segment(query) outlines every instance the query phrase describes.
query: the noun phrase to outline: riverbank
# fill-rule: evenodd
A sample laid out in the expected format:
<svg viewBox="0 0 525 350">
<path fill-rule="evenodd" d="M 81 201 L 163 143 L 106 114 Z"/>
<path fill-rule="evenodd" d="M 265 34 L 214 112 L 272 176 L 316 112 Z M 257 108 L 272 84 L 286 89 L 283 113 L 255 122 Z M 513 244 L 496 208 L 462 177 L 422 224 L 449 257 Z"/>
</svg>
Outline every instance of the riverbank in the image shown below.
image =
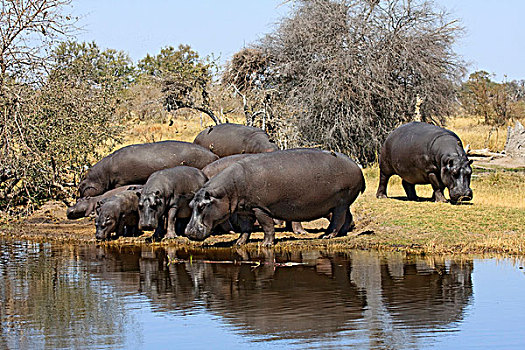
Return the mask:
<svg viewBox="0 0 525 350">
<path fill-rule="evenodd" d="M 472 202 L 460 205 L 430 202 L 431 186 L 420 186 L 416 188 L 422 200 L 418 202 L 407 201 L 399 179 L 395 177 L 391 180 L 388 192 L 390 198 L 381 200 L 374 198 L 377 186 L 378 168 L 365 169 L 367 189 L 351 207 L 356 223 L 356 228 L 346 236 L 333 239 L 319 239 L 329 221 L 322 219 L 304 224 L 309 233 L 305 235 L 296 235 L 282 228 L 277 228 L 275 249 L 281 250 L 308 249 L 375 249 L 383 251 L 400 251 L 419 254 L 464 254 L 497 253 L 516 255 L 525 254 L 525 168 L 508 169 L 488 166 L 477 167 L 475 163 L 472 184 L 474 198 Z M 0 235 L 36 241 L 58 241 L 66 243 L 85 243 L 115 245 L 144 245 L 150 232 L 138 237 L 123 237 L 111 242 L 97 243 L 94 238 L 94 222 L 88 218 L 76 221 L 67 220 L 65 214 L 66 206 L 59 202 L 50 202 L 32 216 L 20 222 L 8 224 L 0 228 Z M 213 248 L 233 246 L 238 235 L 212 236 L 203 242 L 193 242 L 183 238 L 151 244 L 196 247 L 203 246 Z M 257 249 L 263 237 L 263 232 L 255 232 L 247 245 L 247 249 Z"/>
<path fill-rule="evenodd" d="M 473 202 L 461 205 L 429 202 L 432 192 L 430 185 L 416 187 L 418 194 L 424 200 L 417 202 L 407 201 L 399 176 L 392 177 L 387 191 L 390 198 L 381 200 L 375 198 L 379 172 L 376 166 L 364 170 L 367 188 L 351 207 L 357 227 L 346 236 L 328 240 L 319 239 L 329 222 L 323 219 L 304 224 L 309 234 L 297 236 L 283 228 L 277 228 L 275 249 L 287 250 L 316 248 L 341 249 L 374 249 L 386 251 L 401 251 L 420 254 L 498 253 L 516 255 L 525 254 L 525 160 L 505 157 L 492 160 L 476 160 L 473 165 L 472 187 L 474 194 Z M 117 245 L 146 245 L 147 234 L 136 238 L 122 238 L 108 243 L 97 243 L 94 238 L 94 222 L 88 218 L 76 221 L 67 220 L 65 213 L 66 206 L 59 202 L 49 202 L 29 218 L 16 222 L 12 221 L 0 225 L 0 235 L 28 240 Z M 118 148 L 128 144 L 174 139 L 191 141 L 199 131 L 206 127 L 209 121 L 196 117 L 175 119 L 171 124 L 139 124 L 126 127 L 127 133 Z M 459 134 L 465 144 L 475 148 L 484 147 L 491 128 L 480 124 L 475 118 L 451 118 L 448 127 Z M 152 243 L 156 245 L 179 245 L 185 247 L 227 247 L 234 244 L 237 235 L 212 236 L 203 242 L 192 242 L 184 238 L 166 242 Z M 247 245 L 247 249 L 256 249 L 263 238 L 263 232 L 255 232 Z M 492 151 L 503 150 L 505 129 L 501 128 L 497 142 L 489 145 Z"/>
</svg>

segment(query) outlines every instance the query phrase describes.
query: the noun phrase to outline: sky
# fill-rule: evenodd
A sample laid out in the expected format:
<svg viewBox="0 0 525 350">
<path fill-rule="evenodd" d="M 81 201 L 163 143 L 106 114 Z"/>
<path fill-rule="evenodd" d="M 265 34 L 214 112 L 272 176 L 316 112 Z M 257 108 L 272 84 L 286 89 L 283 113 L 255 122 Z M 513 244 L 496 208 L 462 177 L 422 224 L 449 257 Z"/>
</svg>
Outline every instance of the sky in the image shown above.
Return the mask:
<svg viewBox="0 0 525 350">
<path fill-rule="evenodd" d="M 135 62 L 149 54 L 156 55 L 162 47 L 188 44 L 202 56 L 214 55 L 221 62 L 225 62 L 236 52 L 275 29 L 277 21 L 289 12 L 292 1 L 284 5 L 284 0 L 125 0 L 73 0 L 73 14 L 81 16 L 80 25 L 84 28 L 78 37 L 78 41 L 94 41 L 102 48 L 111 48 L 127 52 Z M 494 75 L 496 81 L 525 79 L 525 0 L 435 0 L 436 5 L 451 12 L 451 18 L 459 18 L 465 29 L 465 33 L 455 46 L 455 51 L 469 63 L 468 73 L 483 69 Z"/>
</svg>

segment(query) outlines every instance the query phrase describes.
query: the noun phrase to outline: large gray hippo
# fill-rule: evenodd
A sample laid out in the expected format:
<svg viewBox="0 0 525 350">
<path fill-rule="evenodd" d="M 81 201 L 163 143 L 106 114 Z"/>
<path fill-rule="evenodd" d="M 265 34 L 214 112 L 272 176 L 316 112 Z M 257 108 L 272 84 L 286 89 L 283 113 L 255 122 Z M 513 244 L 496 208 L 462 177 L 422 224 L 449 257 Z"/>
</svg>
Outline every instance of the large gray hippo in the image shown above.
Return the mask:
<svg viewBox="0 0 525 350">
<path fill-rule="evenodd" d="M 178 166 L 173 168 L 165 169 L 153 173 L 149 178 L 141 191 L 137 193 L 140 198 L 138 204 L 140 220 L 139 221 L 139 228 L 143 230 L 156 230 L 152 239 L 165 238 L 173 238 L 177 237 L 176 222 L 188 222 L 179 219 L 188 219 L 191 215 L 192 211 L 188 204 L 193 199 L 194 193 L 204 185 L 208 179 L 201 170 L 193 167 L 183 166 Z"/>
<path fill-rule="evenodd" d="M 379 161 L 380 175 L 379 184 L 376 196 L 380 198 L 386 198 L 388 180 L 393 175 L 399 175 L 402 179 L 402 184 L 409 200 L 418 200 L 415 188 L 415 184 L 431 184 L 434 191 L 433 196 L 434 200 L 440 202 L 447 202 L 443 192 L 445 188 L 448 188 L 452 203 L 462 200 L 471 200 L 473 195 L 470 185 L 472 170 L 470 166 L 472 162 L 468 159 L 458 136 L 451 131 L 440 127 L 421 122 L 413 122 L 400 126 L 389 134 L 382 148 Z"/>
<path fill-rule="evenodd" d="M 142 188 L 142 185 L 126 185 L 107 191 L 100 195 L 93 197 L 82 197 L 78 199 L 76 203 L 72 206 L 68 208 L 66 214 L 67 218 L 72 220 L 90 216 L 95 213 L 95 210 L 98 202 L 106 198 L 113 196 L 118 193 L 127 190 L 137 190 Z"/>
<path fill-rule="evenodd" d="M 209 164 L 205 167 L 202 170 L 209 179 L 216 175 L 231 165 L 235 163 L 244 158 L 252 156 L 254 154 L 234 154 L 217 160 Z M 231 220 L 233 225 L 238 228 L 242 227 L 246 229 L 251 229 L 249 225 L 253 225 L 254 220 L 248 218 L 244 218 L 236 216 L 234 220 Z M 302 225 L 301 222 L 287 222 L 287 229 L 291 229 L 295 234 L 306 234 L 307 232 Z"/>
<path fill-rule="evenodd" d="M 252 153 L 259 153 L 272 152 L 279 149 L 274 143 L 270 142 L 269 138 L 265 131 L 259 128 L 247 126 L 239 124 L 226 123 L 214 126 L 210 126 L 198 134 L 193 143 L 200 145 L 216 154 L 220 157 L 224 157 L 235 154 Z"/>
<path fill-rule="evenodd" d="M 131 145 L 120 149 L 107 156 L 91 167 L 79 185 L 80 197 L 95 196 L 103 193 L 111 189 L 129 184 L 144 184 L 152 173 L 156 171 L 181 165 L 186 165 L 201 169 L 208 164 L 218 159 L 216 155 L 204 148 L 196 144 L 179 141 L 162 141 L 160 142 Z"/>
<path fill-rule="evenodd" d="M 309 221 L 333 214 L 324 238 L 330 238 L 340 234 L 346 234 L 353 224 L 352 216 L 349 207 L 365 188 L 365 181 L 361 170 L 353 160 L 343 154 L 312 149 L 294 149 L 254 155 L 241 160 L 227 168 L 208 181 L 196 194 L 190 205 L 193 209 L 191 219 L 186 229 L 187 238 L 198 240 L 202 240 L 209 236 L 213 227 L 224 221 L 234 212 L 255 216 L 264 231 L 263 245 L 268 246 L 274 243 L 274 223 L 272 218 L 290 221 Z M 249 232 L 242 232 L 237 244 L 244 244 L 249 237 Z"/>
</svg>

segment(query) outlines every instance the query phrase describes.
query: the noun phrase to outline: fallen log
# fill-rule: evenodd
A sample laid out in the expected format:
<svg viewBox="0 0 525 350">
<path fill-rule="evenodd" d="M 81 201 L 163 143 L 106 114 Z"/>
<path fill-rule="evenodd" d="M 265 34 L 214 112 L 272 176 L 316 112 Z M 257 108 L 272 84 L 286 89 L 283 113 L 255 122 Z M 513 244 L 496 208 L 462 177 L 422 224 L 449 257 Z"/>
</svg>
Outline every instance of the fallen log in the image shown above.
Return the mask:
<svg viewBox="0 0 525 350">
<path fill-rule="evenodd" d="M 467 156 L 468 154 L 469 158 L 474 157 L 505 157 L 506 155 L 507 154 L 492 152 L 488 150 L 490 149 L 483 149 L 471 150 L 469 149 L 467 153 Z"/>
</svg>

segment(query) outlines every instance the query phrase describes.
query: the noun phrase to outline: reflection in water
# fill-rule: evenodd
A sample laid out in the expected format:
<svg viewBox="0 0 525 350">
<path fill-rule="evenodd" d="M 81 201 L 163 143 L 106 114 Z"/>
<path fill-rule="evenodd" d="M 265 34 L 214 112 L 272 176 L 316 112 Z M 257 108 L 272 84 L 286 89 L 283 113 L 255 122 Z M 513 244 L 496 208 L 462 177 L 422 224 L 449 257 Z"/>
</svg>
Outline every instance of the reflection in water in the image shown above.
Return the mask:
<svg viewBox="0 0 525 350">
<path fill-rule="evenodd" d="M 237 335 L 253 344 L 293 345 L 325 348 L 352 344 L 373 348 L 419 348 L 430 332 L 448 329 L 462 320 L 465 308 L 472 302 L 472 261 L 458 261 L 416 257 L 407 259 L 402 254 L 380 254 L 376 252 L 352 251 L 341 253 L 310 251 L 277 254 L 271 248 L 252 253 L 242 249 L 177 250 L 173 248 L 131 247 L 59 246 L 1 241 L 0 294 L 2 324 L 0 328 L 0 348 L 89 348 L 135 346 L 154 347 L 143 330 L 148 322 L 156 322 L 154 317 L 138 319 L 136 309 L 166 318 L 173 322 L 172 328 L 180 327 L 179 319 L 202 312 L 226 327 L 223 332 Z M 196 324 L 190 329 L 197 341 L 206 330 Z M 217 339 L 215 345 L 221 348 L 221 340 Z"/>
</svg>

